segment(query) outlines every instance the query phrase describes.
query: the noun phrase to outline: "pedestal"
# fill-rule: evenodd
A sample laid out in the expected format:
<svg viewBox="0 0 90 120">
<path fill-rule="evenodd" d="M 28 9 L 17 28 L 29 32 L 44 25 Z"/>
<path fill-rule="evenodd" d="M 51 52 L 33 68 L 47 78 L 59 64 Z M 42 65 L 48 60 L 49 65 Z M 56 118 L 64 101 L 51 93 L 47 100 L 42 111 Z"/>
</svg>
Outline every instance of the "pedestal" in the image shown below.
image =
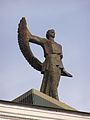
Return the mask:
<svg viewBox="0 0 90 120">
<path fill-rule="evenodd" d="M 66 104 L 51 97 L 45 94 L 34 89 L 32 89 L 22 95 L 18 97 L 14 100 L 12 101 L 14 102 L 31 105 L 44 106 L 42 107 L 56 108 L 57 109 L 58 108 L 67 110 L 71 110 L 75 111 L 77 110 L 73 108 L 68 105 L 66 105 Z"/>
</svg>

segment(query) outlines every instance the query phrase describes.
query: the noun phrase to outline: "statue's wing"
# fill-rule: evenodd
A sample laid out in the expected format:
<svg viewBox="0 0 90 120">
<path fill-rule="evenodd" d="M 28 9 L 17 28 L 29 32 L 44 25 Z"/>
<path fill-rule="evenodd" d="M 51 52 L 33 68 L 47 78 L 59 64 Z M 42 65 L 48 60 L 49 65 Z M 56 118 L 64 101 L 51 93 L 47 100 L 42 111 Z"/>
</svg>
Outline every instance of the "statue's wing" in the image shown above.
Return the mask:
<svg viewBox="0 0 90 120">
<path fill-rule="evenodd" d="M 31 66 L 35 68 L 36 70 L 41 71 L 42 69 L 42 64 L 33 54 L 29 45 L 30 33 L 27 27 L 27 24 L 25 18 L 23 17 L 20 22 L 18 28 L 18 41 L 20 49 L 24 56 Z"/>
</svg>

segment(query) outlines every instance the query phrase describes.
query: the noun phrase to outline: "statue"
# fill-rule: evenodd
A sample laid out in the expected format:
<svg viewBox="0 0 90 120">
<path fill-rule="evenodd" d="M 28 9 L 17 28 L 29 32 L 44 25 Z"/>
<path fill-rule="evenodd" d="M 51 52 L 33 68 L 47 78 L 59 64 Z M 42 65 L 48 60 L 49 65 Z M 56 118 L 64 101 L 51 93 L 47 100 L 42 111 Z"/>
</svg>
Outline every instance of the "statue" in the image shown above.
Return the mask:
<svg viewBox="0 0 90 120">
<path fill-rule="evenodd" d="M 62 46 L 54 41 L 55 33 L 56 32 L 52 29 L 47 31 L 46 36 L 46 38 L 42 38 L 31 34 L 28 29 L 27 26 L 27 24 L 25 18 L 23 17 L 20 22 L 19 24 L 18 31 L 18 40 L 20 48 L 24 56 L 31 66 L 42 73 L 40 74 L 43 74 L 43 79 L 42 84 L 40 90 L 42 92 L 58 100 L 59 100 L 58 96 L 58 92 L 57 90 L 59 83 L 61 75 L 62 76 L 72 77 L 72 75 L 65 70 L 62 62 L 63 55 L 62 52 Z M 42 64 L 33 54 L 30 47 L 29 42 L 31 42 L 39 45 L 43 48 L 45 60 Z"/>
</svg>

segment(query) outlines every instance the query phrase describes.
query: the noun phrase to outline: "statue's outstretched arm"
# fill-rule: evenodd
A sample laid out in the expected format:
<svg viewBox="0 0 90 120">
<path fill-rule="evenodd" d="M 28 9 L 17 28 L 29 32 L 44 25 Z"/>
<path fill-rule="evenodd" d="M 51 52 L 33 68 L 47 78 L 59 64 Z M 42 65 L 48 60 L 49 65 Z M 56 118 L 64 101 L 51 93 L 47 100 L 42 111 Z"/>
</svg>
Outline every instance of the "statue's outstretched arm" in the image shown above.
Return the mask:
<svg viewBox="0 0 90 120">
<path fill-rule="evenodd" d="M 30 33 L 30 37 L 29 42 L 35 43 L 39 45 L 43 46 L 44 42 L 45 42 L 44 38 L 43 38 L 33 35 Z"/>
</svg>

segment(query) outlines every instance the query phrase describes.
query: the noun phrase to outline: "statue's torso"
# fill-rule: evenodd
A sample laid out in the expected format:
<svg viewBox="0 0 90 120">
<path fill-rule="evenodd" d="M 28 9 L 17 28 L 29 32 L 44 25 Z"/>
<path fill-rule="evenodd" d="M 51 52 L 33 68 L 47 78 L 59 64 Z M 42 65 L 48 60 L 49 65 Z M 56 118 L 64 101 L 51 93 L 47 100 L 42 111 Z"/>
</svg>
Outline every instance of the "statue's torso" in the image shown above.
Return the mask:
<svg viewBox="0 0 90 120">
<path fill-rule="evenodd" d="M 55 42 L 47 40 L 44 45 L 44 55 L 45 57 L 50 54 L 60 54 L 58 55 L 62 54 L 62 46 L 59 44 L 58 44 Z"/>
<path fill-rule="evenodd" d="M 46 58 L 44 63 L 43 64 L 43 71 L 47 70 L 51 70 L 49 69 L 54 70 L 57 65 L 59 68 L 63 68 L 63 65 L 61 60 L 62 50 L 62 46 L 61 45 L 56 43 L 57 42 L 47 41 L 46 41 L 44 45 L 44 54 L 45 58 Z"/>
</svg>

